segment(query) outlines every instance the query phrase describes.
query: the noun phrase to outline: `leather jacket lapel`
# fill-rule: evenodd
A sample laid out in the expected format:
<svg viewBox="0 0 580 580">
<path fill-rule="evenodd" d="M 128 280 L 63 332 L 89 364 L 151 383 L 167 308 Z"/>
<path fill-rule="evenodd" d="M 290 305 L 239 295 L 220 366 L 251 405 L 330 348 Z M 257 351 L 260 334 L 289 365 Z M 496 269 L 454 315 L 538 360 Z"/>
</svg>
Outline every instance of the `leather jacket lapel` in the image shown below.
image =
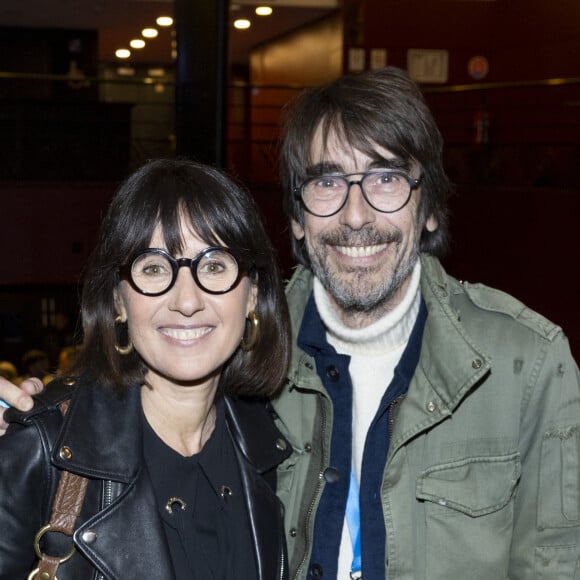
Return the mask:
<svg viewBox="0 0 580 580">
<path fill-rule="evenodd" d="M 78 546 L 108 577 L 122 580 L 126 578 L 154 578 L 160 580 L 173 580 L 174 576 L 169 549 L 162 523 L 157 511 L 157 507 L 147 470 L 141 469 L 133 485 L 129 486 L 123 494 L 108 507 L 89 520 L 75 532 L 75 540 Z"/>
</svg>

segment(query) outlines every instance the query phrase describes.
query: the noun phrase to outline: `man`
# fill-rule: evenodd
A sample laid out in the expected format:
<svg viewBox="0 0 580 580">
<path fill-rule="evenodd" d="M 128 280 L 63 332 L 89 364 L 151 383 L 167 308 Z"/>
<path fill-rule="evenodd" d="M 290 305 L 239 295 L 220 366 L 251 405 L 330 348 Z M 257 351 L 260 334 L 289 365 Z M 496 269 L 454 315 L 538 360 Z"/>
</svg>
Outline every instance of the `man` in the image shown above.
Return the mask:
<svg viewBox="0 0 580 580">
<path fill-rule="evenodd" d="M 291 571 L 296 578 L 356 578 L 362 565 L 363 579 L 438 580 L 565 579 L 579 574 L 580 549 L 580 378 L 562 330 L 502 292 L 450 279 L 435 256 L 444 252 L 447 240 L 446 198 L 450 187 L 441 164 L 441 137 L 417 87 L 401 70 L 390 68 L 348 77 L 306 92 L 289 108 L 280 158 L 286 209 L 291 220 L 294 254 L 301 264 L 286 287 L 292 317 L 295 348 L 286 388 L 274 403 L 281 427 L 295 451 L 278 472 L 278 492 L 286 507 L 287 536 Z"/>
<path fill-rule="evenodd" d="M 286 121 L 280 168 L 299 266 L 287 287 L 295 344 L 287 385 L 274 404 L 281 429 L 293 445 L 293 453 L 278 471 L 278 494 L 284 503 L 291 578 L 350 578 L 412 580 L 449 580 L 558 579 L 575 578 L 580 560 L 580 376 L 561 330 L 508 295 L 482 286 L 460 283 L 446 275 L 437 259 L 447 245 L 446 197 L 450 187 L 441 164 L 441 137 L 417 87 L 402 70 L 390 68 L 340 79 L 323 87 L 306 91 L 292 106 Z M 17 390 L 0 382 L 0 395 L 15 404 Z"/>
</svg>

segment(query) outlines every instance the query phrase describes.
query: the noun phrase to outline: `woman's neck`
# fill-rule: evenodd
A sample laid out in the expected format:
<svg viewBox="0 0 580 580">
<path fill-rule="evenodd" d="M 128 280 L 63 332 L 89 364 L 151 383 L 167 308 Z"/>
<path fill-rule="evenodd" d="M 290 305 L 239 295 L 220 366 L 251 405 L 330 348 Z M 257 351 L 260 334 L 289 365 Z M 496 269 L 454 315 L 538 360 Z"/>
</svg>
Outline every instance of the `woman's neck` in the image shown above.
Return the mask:
<svg viewBox="0 0 580 580">
<path fill-rule="evenodd" d="M 214 401 L 217 388 L 217 381 L 202 385 L 184 386 L 156 381 L 152 383 L 146 382 L 141 389 L 141 399 L 143 411 L 147 421 L 156 434 L 172 449 L 184 456 L 189 456 L 199 453 L 213 432 L 215 425 L 216 415 Z"/>
</svg>

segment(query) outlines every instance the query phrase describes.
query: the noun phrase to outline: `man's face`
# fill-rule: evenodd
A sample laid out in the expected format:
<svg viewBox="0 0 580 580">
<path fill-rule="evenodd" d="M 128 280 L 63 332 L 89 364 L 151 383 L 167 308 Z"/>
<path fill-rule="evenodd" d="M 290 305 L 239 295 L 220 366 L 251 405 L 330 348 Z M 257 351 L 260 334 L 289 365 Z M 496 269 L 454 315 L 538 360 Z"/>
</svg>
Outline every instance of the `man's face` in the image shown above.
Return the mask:
<svg viewBox="0 0 580 580">
<path fill-rule="evenodd" d="M 418 224 L 418 211 L 420 189 L 414 190 L 408 203 L 398 212 L 387 214 L 376 211 L 366 202 L 358 185 L 352 185 L 346 204 L 337 214 L 329 217 L 320 217 L 304 212 L 304 226 L 292 221 L 293 233 L 297 239 L 304 239 L 314 273 L 323 285 L 343 322 L 350 327 L 364 327 L 377 320 L 400 302 L 408 286 L 413 268 L 419 258 L 419 240 L 423 224 Z M 324 158 L 314 159 L 314 166 L 324 166 L 324 173 L 357 174 L 373 169 L 387 168 L 397 161 L 393 153 L 377 145 L 373 159 L 360 151 L 343 145 L 334 132 L 329 138 Z M 312 152 L 322 151 L 320 131 L 315 137 L 312 146 Z M 419 166 L 412 164 L 409 171 L 410 178 L 419 178 Z M 431 215 L 425 225 L 430 231 L 434 231 L 438 225 Z M 350 179 L 354 180 L 358 178 L 355 174 Z"/>
</svg>

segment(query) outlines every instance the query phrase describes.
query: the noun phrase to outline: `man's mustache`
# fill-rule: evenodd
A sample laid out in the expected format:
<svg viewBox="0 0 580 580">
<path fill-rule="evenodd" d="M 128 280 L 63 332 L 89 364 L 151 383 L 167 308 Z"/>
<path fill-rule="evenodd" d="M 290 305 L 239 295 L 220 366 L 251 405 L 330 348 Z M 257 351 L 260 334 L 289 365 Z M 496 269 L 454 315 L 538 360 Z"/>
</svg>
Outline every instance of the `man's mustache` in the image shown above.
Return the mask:
<svg viewBox="0 0 580 580">
<path fill-rule="evenodd" d="M 319 238 L 321 242 L 328 245 L 343 246 L 366 246 L 384 244 L 398 244 L 402 242 L 402 232 L 397 229 L 389 231 L 380 231 L 373 228 L 369 228 L 356 231 L 348 230 L 336 230 L 321 234 Z"/>
</svg>

